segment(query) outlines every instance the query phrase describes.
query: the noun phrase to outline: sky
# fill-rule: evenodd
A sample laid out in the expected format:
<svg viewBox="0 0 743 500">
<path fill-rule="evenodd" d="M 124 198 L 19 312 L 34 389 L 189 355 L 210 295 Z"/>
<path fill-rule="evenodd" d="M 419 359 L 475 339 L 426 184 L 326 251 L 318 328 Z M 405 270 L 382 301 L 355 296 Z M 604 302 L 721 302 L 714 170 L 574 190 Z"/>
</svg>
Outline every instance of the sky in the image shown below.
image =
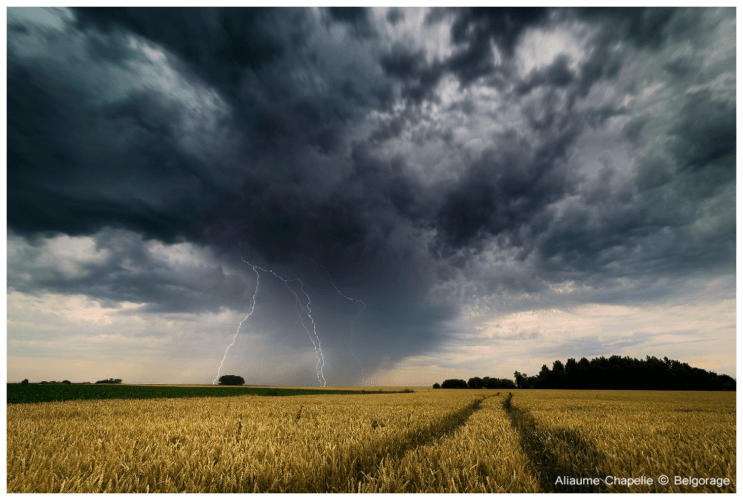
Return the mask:
<svg viewBox="0 0 743 500">
<path fill-rule="evenodd" d="M 735 378 L 736 98 L 736 17 L 735 8 L 517 8 L 7 8 L 7 380 L 122 380 L 126 383 L 211 383 L 220 373 L 242 375 L 249 385 L 428 385 L 449 378 L 512 377 L 515 370 L 532 375 L 557 359 L 607 356 L 668 357 Z"/>
</svg>

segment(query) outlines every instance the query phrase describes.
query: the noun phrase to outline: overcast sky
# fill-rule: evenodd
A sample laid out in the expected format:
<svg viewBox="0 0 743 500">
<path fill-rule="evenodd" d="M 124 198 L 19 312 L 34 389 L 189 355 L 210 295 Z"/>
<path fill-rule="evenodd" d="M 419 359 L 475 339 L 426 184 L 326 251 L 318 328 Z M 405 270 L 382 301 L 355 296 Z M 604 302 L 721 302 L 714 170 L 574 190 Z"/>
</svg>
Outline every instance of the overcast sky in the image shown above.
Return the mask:
<svg viewBox="0 0 743 500">
<path fill-rule="evenodd" d="M 736 9 L 448 9 L 438 8 L 176 9 L 8 8 L 7 297 L 8 379 L 93 381 L 111 377 L 134 383 L 210 383 L 219 374 L 239 374 L 250 384 L 413 385 L 474 376 L 512 377 L 515 369 L 531 375 L 556 359 L 605 356 L 667 357 L 735 377 Z"/>
</svg>

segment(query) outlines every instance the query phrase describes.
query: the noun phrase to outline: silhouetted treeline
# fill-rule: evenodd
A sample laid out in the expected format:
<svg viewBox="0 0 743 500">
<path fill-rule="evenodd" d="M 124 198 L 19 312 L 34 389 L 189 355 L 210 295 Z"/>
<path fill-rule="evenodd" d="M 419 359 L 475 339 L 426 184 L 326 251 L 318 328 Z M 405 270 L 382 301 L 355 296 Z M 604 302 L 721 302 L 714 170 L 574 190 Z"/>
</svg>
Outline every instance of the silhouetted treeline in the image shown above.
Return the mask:
<svg viewBox="0 0 743 500">
<path fill-rule="evenodd" d="M 720 375 L 665 357 L 661 359 L 648 356 L 643 360 L 615 355 L 609 358 L 601 357 L 588 360 L 584 357 L 577 361 L 571 357 L 564 365 L 559 359 L 554 362 L 551 371 L 545 364 L 538 375 L 530 376 L 516 371 L 514 375 L 518 388 L 609 389 L 676 390 L 736 390 L 736 380 L 727 375 Z"/>
<path fill-rule="evenodd" d="M 440 388 L 473 388 L 477 389 L 482 388 L 492 389 L 507 388 L 516 388 L 515 384 L 512 380 L 487 377 L 474 377 L 465 382 L 464 380 L 456 379 L 450 379 L 446 380 L 441 384 Z M 438 384 L 434 384 L 433 388 L 439 388 Z"/>
<path fill-rule="evenodd" d="M 122 383 L 122 379 L 116 379 L 111 378 L 107 379 L 96 381 L 96 384 L 120 384 Z"/>
<path fill-rule="evenodd" d="M 736 380 L 727 375 L 720 375 L 665 357 L 661 359 L 649 356 L 642 360 L 615 355 L 608 358 L 602 357 L 589 360 L 584 357 L 577 361 L 571 357 L 564 365 L 559 359 L 554 362 L 551 371 L 545 364 L 538 375 L 529 376 L 518 371 L 514 373 L 515 381 L 488 377 L 473 377 L 466 382 L 460 379 L 447 379 L 440 385 L 434 383 L 433 388 L 473 388 L 568 389 L 615 389 L 638 390 L 736 390 Z"/>
</svg>

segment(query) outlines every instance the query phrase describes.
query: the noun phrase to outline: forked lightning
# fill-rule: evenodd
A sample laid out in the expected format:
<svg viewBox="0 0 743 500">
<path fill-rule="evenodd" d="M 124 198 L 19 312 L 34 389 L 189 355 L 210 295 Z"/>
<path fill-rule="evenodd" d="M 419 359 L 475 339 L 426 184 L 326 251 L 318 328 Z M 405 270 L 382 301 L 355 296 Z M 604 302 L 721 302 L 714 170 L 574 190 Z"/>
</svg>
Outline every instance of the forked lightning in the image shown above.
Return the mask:
<svg viewBox="0 0 743 500">
<path fill-rule="evenodd" d="M 265 269 L 259 266 L 251 264 L 240 255 L 241 261 L 250 266 L 257 275 L 256 287 L 253 296 L 252 306 L 249 313 L 243 319 L 240 323 L 233 337 L 233 341 L 227 348 L 224 356 L 218 370 L 218 374 L 213 383 L 216 383 L 219 378 L 224 361 L 229 350 L 235 342 L 239 331 L 243 324 L 252 314 L 255 308 L 256 300 L 259 284 L 259 271 L 271 274 L 283 282 L 289 291 L 295 296 L 298 316 L 298 320 L 309 336 L 313 344 L 317 358 L 316 371 L 318 382 L 323 386 L 327 385 L 323 370 L 324 368 L 324 357 L 320 340 L 310 306 L 312 302 L 309 295 L 305 289 L 302 281 L 298 277 L 290 280 L 284 278 L 271 269 Z M 298 294 L 289 284 L 293 282 L 299 282 L 301 292 L 308 301 L 303 305 Z M 312 334 L 302 318 L 302 313 L 306 314 L 312 324 Z"/>
<path fill-rule="evenodd" d="M 238 326 L 233 338 L 232 342 L 227 348 L 224 355 L 219 367 L 217 377 L 213 380 L 213 385 L 216 384 L 220 376 L 222 366 L 225 360 L 230 347 L 232 347 L 236 341 L 237 335 L 241 328 L 243 323 L 251 316 L 255 308 L 256 302 L 256 296 L 258 292 L 259 286 L 259 274 L 255 266 L 251 266 L 256 275 L 256 285 L 252 299 L 252 305 L 250 310 L 248 313 L 243 319 Z"/>
</svg>

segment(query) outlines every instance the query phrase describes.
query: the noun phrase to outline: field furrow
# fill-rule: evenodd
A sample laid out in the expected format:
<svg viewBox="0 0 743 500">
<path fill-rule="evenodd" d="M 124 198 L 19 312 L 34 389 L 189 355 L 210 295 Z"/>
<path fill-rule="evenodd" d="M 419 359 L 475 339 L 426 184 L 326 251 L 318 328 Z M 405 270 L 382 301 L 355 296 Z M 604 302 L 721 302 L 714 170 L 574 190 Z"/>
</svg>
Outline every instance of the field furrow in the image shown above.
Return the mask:
<svg viewBox="0 0 743 500">
<path fill-rule="evenodd" d="M 423 445 L 409 450 L 402 457 L 389 457 L 380 464 L 376 475 L 366 478 L 358 490 L 362 492 L 426 492 L 447 493 L 470 492 L 488 493 L 497 492 L 539 492 L 538 485 L 528 463 L 528 459 L 519 446 L 518 437 L 511 427 L 502 405 L 504 395 L 493 396 L 493 391 L 481 391 L 489 395 L 463 425 L 457 427 L 455 431 Z"/>
</svg>

